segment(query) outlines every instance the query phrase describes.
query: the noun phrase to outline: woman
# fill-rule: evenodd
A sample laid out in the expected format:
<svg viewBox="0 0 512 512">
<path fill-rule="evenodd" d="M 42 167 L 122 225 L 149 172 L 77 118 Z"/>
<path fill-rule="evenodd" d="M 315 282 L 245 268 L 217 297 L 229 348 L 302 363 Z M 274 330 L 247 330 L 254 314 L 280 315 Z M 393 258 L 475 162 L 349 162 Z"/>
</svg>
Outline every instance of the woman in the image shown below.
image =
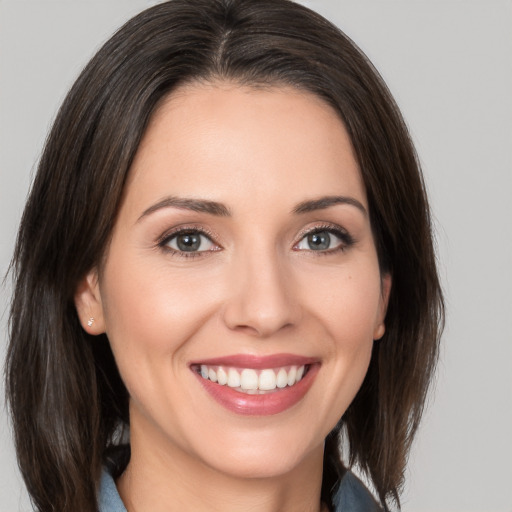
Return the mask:
<svg viewBox="0 0 512 512">
<path fill-rule="evenodd" d="M 407 455 L 418 424 L 437 357 L 443 303 L 435 265 L 427 200 L 416 156 L 398 109 L 376 71 L 350 40 L 324 19 L 305 8 L 284 0 L 175 0 L 153 7 L 128 22 L 92 59 L 67 96 L 48 139 L 21 224 L 13 264 L 15 282 L 7 363 L 7 389 L 21 470 L 37 510 L 274 510 L 377 510 L 377 503 L 347 468 L 356 464 L 368 477 L 384 510 L 397 503 Z"/>
</svg>

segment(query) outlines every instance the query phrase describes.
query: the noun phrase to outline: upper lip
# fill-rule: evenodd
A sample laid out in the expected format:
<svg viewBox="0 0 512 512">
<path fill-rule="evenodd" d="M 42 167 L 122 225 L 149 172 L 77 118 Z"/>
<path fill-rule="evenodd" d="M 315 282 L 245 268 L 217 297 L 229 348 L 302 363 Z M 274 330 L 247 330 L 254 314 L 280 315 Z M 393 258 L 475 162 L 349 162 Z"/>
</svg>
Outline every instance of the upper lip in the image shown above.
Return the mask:
<svg viewBox="0 0 512 512">
<path fill-rule="evenodd" d="M 265 369 L 296 365 L 297 366 L 312 364 L 320 361 L 316 358 L 294 354 L 280 353 L 265 356 L 261 356 L 245 354 L 236 354 L 207 359 L 197 360 L 190 363 L 190 366 L 204 365 L 211 366 L 219 366 L 258 369 Z"/>
</svg>

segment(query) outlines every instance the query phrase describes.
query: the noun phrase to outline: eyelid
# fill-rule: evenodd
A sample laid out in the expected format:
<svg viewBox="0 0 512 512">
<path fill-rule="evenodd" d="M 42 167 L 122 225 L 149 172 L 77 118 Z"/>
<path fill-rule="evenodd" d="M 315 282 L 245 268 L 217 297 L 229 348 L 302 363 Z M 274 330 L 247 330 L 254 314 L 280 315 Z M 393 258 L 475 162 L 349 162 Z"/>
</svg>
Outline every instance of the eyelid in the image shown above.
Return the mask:
<svg viewBox="0 0 512 512">
<path fill-rule="evenodd" d="M 183 225 L 176 226 L 165 232 L 157 239 L 156 246 L 173 254 L 185 257 L 192 257 L 203 256 L 209 253 L 224 249 L 217 241 L 218 236 L 210 230 L 198 225 L 190 224 L 185 224 Z M 175 250 L 167 245 L 171 239 L 181 234 L 190 233 L 190 232 L 197 233 L 206 237 L 217 247 L 215 249 L 206 251 L 194 251 L 188 252 Z"/>
<path fill-rule="evenodd" d="M 307 236 L 319 232 L 326 231 L 335 235 L 343 242 L 340 247 L 323 251 L 312 251 L 321 254 L 333 252 L 340 249 L 346 249 L 355 243 L 355 240 L 351 234 L 344 228 L 338 225 L 329 223 L 323 223 L 302 229 L 299 233 L 293 247 L 295 249 L 300 242 Z"/>
<path fill-rule="evenodd" d="M 209 253 L 216 252 L 223 249 L 222 245 L 217 242 L 218 236 L 210 230 L 204 227 L 193 224 L 184 224 L 172 228 L 164 232 L 156 241 L 156 246 L 173 254 L 185 257 L 195 257 L 208 255 Z M 336 224 L 326 222 L 304 228 L 298 233 L 296 240 L 293 245 L 293 250 L 300 250 L 296 247 L 305 237 L 314 233 L 325 231 L 333 234 L 339 238 L 342 242 L 339 247 L 322 251 L 312 251 L 321 254 L 327 254 L 346 249 L 355 243 L 353 236 L 344 228 Z M 194 251 L 188 252 L 175 250 L 167 245 L 170 239 L 180 234 L 189 232 L 195 232 L 208 238 L 217 248 L 205 251 Z"/>
<path fill-rule="evenodd" d="M 300 241 L 303 237 L 316 232 L 323 231 L 329 231 L 334 233 L 338 233 L 344 236 L 344 237 L 348 237 L 352 238 L 348 231 L 344 228 L 336 224 L 334 224 L 327 222 L 323 222 L 325 223 L 318 224 L 304 228 L 298 233 L 297 237 L 297 241 Z"/>
</svg>

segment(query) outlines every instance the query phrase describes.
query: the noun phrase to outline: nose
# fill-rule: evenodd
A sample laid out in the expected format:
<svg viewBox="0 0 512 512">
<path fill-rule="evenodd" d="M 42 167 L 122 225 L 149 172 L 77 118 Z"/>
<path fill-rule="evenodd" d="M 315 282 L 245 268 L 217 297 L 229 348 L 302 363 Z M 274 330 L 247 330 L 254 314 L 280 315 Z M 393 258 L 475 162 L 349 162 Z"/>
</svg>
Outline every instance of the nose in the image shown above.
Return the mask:
<svg viewBox="0 0 512 512">
<path fill-rule="evenodd" d="M 229 297 L 224 306 L 223 314 L 225 323 L 229 329 L 241 332 L 261 338 L 266 338 L 286 328 L 290 328 L 299 322 L 302 314 L 295 290 L 293 275 L 283 258 L 279 258 L 275 251 L 261 251 L 257 253 L 253 251 L 251 254 L 242 256 L 230 266 L 229 274 Z"/>
</svg>

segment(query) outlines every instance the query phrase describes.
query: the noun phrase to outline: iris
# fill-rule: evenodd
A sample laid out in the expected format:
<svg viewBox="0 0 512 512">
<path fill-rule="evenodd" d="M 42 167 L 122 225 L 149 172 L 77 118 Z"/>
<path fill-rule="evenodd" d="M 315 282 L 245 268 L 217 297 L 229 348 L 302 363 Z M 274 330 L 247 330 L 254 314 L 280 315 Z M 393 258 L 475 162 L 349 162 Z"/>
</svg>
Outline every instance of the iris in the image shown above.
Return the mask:
<svg viewBox="0 0 512 512">
<path fill-rule="evenodd" d="M 307 235 L 307 241 L 309 249 L 314 250 L 325 250 L 329 249 L 331 241 L 331 236 L 327 231 L 317 232 Z"/>
</svg>

